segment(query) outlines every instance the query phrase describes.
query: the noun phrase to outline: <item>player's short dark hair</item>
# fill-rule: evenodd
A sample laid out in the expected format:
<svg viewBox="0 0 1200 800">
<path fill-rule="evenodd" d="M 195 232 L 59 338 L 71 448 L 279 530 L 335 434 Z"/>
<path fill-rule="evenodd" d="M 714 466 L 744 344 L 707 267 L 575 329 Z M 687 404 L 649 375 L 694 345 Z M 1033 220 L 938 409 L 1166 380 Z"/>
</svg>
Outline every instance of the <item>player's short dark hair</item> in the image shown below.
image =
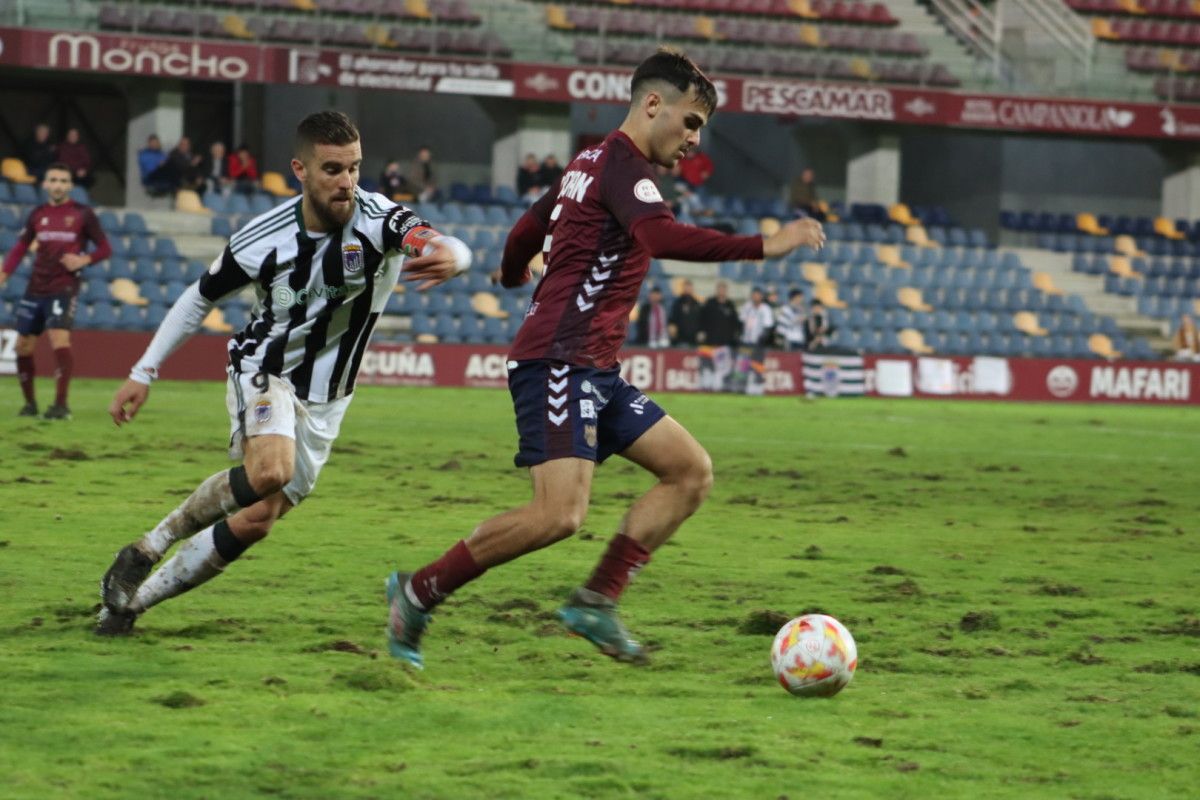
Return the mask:
<svg viewBox="0 0 1200 800">
<path fill-rule="evenodd" d="M 66 172 L 69 176 L 73 178 L 73 171 L 68 165 L 60 161 L 56 161 L 48 165 L 45 169 L 43 174 L 48 173 L 51 171 L 61 171 Z"/>
<path fill-rule="evenodd" d="M 715 112 L 717 101 L 716 89 L 711 81 L 690 58 L 681 51 L 663 46 L 653 55 L 644 60 L 635 70 L 631 83 L 631 97 L 634 102 L 640 99 L 647 88 L 646 84 L 656 81 L 663 81 L 686 94 L 690 88 L 694 88 L 697 97 L 710 116 Z"/>
<path fill-rule="evenodd" d="M 803 297 L 805 293 L 802 289 L 792 289 L 789 294 L 789 300 L 797 297 L 798 296 Z"/>
<path fill-rule="evenodd" d="M 308 115 L 297 125 L 294 147 L 294 155 L 299 158 L 311 152 L 315 145 L 321 144 L 332 145 L 347 145 L 360 140 L 359 131 L 347 115 L 338 111 L 327 110 Z"/>
</svg>

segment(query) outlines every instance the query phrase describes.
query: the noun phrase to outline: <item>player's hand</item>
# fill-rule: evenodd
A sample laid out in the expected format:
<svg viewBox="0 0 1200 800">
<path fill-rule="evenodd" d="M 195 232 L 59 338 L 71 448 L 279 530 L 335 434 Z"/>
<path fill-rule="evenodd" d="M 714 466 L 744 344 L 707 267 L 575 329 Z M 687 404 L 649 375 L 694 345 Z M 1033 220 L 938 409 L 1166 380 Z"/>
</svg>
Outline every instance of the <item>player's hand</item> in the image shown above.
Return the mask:
<svg viewBox="0 0 1200 800">
<path fill-rule="evenodd" d="M 424 291 L 442 283 L 458 274 L 457 260 L 451 247 L 443 242 L 431 241 L 429 245 L 433 250 L 421 256 L 407 259 L 402 268 L 406 282 L 420 281 L 416 291 Z"/>
<path fill-rule="evenodd" d="M 62 256 L 61 263 L 70 271 L 75 272 L 89 265 L 91 260 L 87 255 L 70 253 Z"/>
<path fill-rule="evenodd" d="M 801 246 L 807 246 L 819 250 L 825 245 L 825 235 L 821 224 L 813 218 L 802 218 L 791 221 L 784 225 L 773 235 L 765 239 L 763 247 L 765 258 L 778 258 Z"/>
<path fill-rule="evenodd" d="M 114 422 L 118 426 L 133 420 L 140 409 L 147 401 L 150 387 L 142 383 L 129 379 L 117 390 L 109 408 L 109 412 Z"/>
</svg>

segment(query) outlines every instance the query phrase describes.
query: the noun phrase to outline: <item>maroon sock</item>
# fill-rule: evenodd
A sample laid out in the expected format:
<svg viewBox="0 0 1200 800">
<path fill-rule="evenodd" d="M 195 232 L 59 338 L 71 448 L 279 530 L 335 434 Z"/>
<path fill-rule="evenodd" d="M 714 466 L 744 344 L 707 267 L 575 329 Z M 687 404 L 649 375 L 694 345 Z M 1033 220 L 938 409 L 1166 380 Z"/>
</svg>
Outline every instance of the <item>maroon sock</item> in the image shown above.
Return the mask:
<svg viewBox="0 0 1200 800">
<path fill-rule="evenodd" d="M 440 558 L 419 570 L 411 576 L 409 585 L 411 589 L 410 599 L 414 598 L 421 607 L 429 612 L 457 589 L 483 574 L 486 570 L 478 565 L 466 545 L 465 541 L 460 540 Z"/>
<path fill-rule="evenodd" d="M 53 350 L 58 365 L 55 373 L 56 383 L 56 405 L 67 406 L 68 389 L 73 369 L 73 355 L 69 346 Z"/>
<path fill-rule="evenodd" d="M 616 601 L 629 582 L 645 564 L 649 562 L 651 555 L 640 543 L 623 534 L 616 534 L 610 542 L 606 551 L 585 587 L 590 590 L 603 594 Z"/>
<path fill-rule="evenodd" d="M 19 381 L 26 402 L 30 404 L 35 404 L 34 385 L 34 380 L 35 368 L 33 356 L 17 356 L 17 369 Z"/>
</svg>

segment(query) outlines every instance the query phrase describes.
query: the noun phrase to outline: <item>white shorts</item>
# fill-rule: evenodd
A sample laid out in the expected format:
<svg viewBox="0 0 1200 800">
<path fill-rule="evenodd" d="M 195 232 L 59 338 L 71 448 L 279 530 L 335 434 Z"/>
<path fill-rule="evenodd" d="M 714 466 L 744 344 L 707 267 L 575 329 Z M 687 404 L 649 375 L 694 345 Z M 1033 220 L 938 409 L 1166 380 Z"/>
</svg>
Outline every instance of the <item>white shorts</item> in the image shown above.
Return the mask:
<svg viewBox="0 0 1200 800">
<path fill-rule="evenodd" d="M 288 382 L 276 376 L 259 374 L 234 374 L 231 370 L 227 383 L 226 403 L 231 422 L 229 457 L 240 461 L 244 455 L 244 442 L 246 438 L 263 435 L 280 435 L 295 440 L 295 460 L 293 477 L 281 490 L 294 507 L 313 491 L 320 471 L 329 457 L 332 445 L 339 433 L 341 422 L 351 400 L 350 396 L 323 403 L 311 403 L 298 400 Z"/>
</svg>

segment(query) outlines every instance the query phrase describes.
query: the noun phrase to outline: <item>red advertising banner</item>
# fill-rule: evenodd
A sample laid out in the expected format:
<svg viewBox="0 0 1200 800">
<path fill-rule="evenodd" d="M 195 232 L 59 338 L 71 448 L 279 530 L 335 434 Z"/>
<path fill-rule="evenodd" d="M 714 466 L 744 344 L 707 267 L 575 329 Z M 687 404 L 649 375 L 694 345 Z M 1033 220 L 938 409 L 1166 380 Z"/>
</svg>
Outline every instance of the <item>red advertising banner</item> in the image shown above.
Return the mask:
<svg viewBox="0 0 1200 800">
<path fill-rule="evenodd" d="M 379 90 L 444 93 L 562 102 L 628 103 L 631 70 L 583 65 L 569 66 L 405 55 L 376 51 L 355 52 L 302 46 L 257 45 L 171 37 L 0 27 L 0 65 L 45 69 L 219 81 L 326 85 Z M 1152 139 L 1200 139 L 1200 105 L 973 94 L 922 88 L 901 88 L 868 83 L 838 83 L 754 77 L 714 76 L 721 110 L 781 116 L 818 117 L 1012 131 Z"/>
<path fill-rule="evenodd" d="M 993 357 L 925 357 L 869 355 L 864 357 L 866 393 L 871 396 L 948 398 L 1062 402 L 1103 402 L 1200 405 L 1200 363 L 997 358 Z M 358 379 L 359 385 L 503 388 L 507 386 L 506 348 L 482 345 L 379 344 L 371 347 L 364 356 Z M 621 374 L 627 381 L 648 392 L 700 392 L 700 356 L 692 351 L 627 349 L 621 353 Z M 152 338 L 146 333 L 75 331 L 75 375 L 82 377 L 123 379 Z M 163 379 L 218 380 L 225 378 L 226 337 L 203 335 L 193 337 L 164 364 Z M 803 395 L 803 365 L 800 353 L 767 353 L 763 380 L 768 395 Z M 15 374 L 15 330 L 0 328 L 0 376 Z M 47 339 L 40 339 L 38 356 L 45 364 L 53 361 Z"/>
<path fill-rule="evenodd" d="M 972 399 L 1067 402 L 1135 403 L 1181 405 L 1200 405 L 1200 363 L 1038 359 L 1010 359 L 986 357 L 924 357 L 868 355 L 866 359 L 866 394 L 877 396 L 910 397 L 942 397 Z"/>
</svg>

